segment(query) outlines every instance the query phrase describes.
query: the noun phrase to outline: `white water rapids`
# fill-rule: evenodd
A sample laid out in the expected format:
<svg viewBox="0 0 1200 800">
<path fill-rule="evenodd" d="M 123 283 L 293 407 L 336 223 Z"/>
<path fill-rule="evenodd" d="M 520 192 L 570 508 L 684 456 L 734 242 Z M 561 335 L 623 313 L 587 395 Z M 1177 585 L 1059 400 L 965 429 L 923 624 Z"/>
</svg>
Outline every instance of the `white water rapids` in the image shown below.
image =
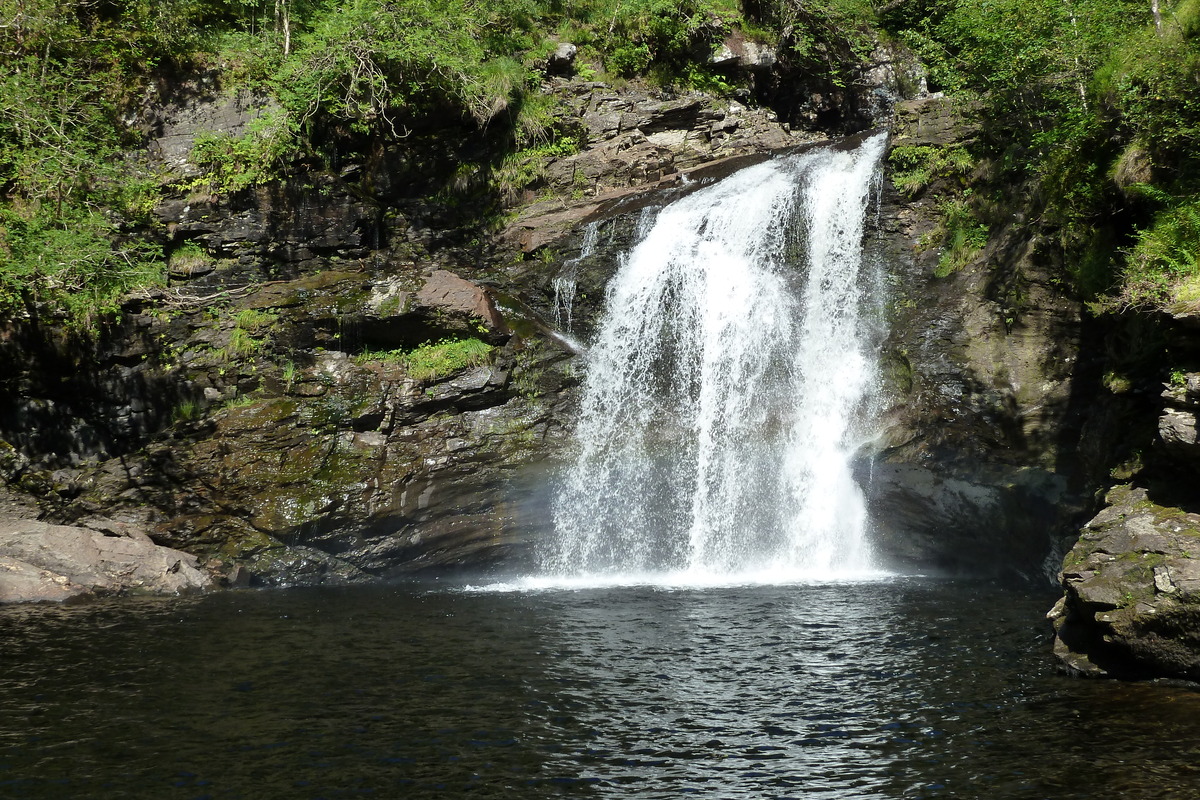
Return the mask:
<svg viewBox="0 0 1200 800">
<path fill-rule="evenodd" d="M 573 462 L 566 469 L 553 506 L 556 533 L 541 554 L 541 571 L 548 581 L 689 583 L 769 582 L 863 576 L 873 571 L 864 497 L 850 470 L 853 452 L 867 437 L 876 376 L 877 301 L 862 253 L 865 218 L 885 137 L 877 134 L 855 150 L 821 149 L 769 161 L 740 171 L 663 208 L 640 242 L 626 255 L 608 288 L 606 312 L 588 352 Z"/>
</svg>

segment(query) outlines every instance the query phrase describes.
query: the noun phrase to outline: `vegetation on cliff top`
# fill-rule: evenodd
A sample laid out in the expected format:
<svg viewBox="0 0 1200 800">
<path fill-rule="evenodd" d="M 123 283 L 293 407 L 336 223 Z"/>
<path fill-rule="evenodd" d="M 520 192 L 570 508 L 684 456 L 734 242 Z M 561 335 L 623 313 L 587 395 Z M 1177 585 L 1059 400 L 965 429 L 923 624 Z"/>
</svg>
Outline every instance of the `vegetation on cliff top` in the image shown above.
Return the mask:
<svg viewBox="0 0 1200 800">
<path fill-rule="evenodd" d="M 929 68 L 930 88 L 978 100 L 983 123 L 976 151 L 986 162 L 969 205 L 980 223 L 1006 222 L 1015 210 L 1025 211 L 1056 244 L 1077 291 L 1100 308 L 1159 307 L 1200 301 L 1200 179 L 1196 168 L 1200 144 L 1200 2 L 1189 0 L 997 0 L 986 3 L 928 0 L 890 3 L 878 23 L 916 51 Z"/>
<path fill-rule="evenodd" d="M 300 156 L 319 159 L 356 142 L 401 137 L 446 119 L 500 142 L 488 179 L 502 181 L 537 159 L 577 146 L 540 90 L 542 65 L 560 41 L 579 45 L 579 71 L 598 77 L 640 76 L 666 85 L 728 88 L 707 62 L 715 43 L 735 27 L 758 39 L 778 41 L 791 68 L 823 73 L 837 87 L 854 81 L 853 67 L 881 36 L 908 45 L 928 64 L 930 88 L 976 99 L 985 122 L 975 154 L 985 166 L 976 192 L 955 209 L 971 244 L 993 223 L 1012 214 L 1017 195 L 1004 187 L 1035 187 L 1033 213 L 1058 243 L 1081 294 L 1107 297 L 1121 307 L 1200 301 L 1200 171 L 1200 0 L 890 0 L 400 0 L 0 0 L 0 309 L 4 314 L 69 315 L 112 306 L 123 291 L 165 279 L 162 249 L 147 242 L 151 210 L 163 191 L 162 179 L 129 154 L 145 142 L 136 114 L 158 87 L 187 75 L 207 73 L 275 98 L 277 110 L 263 117 L 243 136 L 201 135 L 194 156 L 210 192 L 235 192 L 275 178 Z"/>
<path fill-rule="evenodd" d="M 138 159 L 127 156 L 145 143 L 137 112 L 164 87 L 189 75 L 214 73 L 225 87 L 239 83 L 274 98 L 280 107 L 243 136 L 201 135 L 195 155 L 209 191 L 234 192 L 275 178 L 289 162 L 358 137 L 402 137 L 432 119 L 456 119 L 490 133 L 509 130 L 510 148 L 544 145 L 556 135 L 546 99 L 538 91 L 540 65 L 562 39 L 576 40 L 592 68 L 622 73 L 659 69 L 663 79 L 703 80 L 707 55 L 719 32 L 743 21 L 736 0 L 406 0 L 0 0 L 0 312 L 33 316 L 111 308 L 124 290 L 164 279 L 162 252 L 143 236 L 163 182 Z"/>
</svg>

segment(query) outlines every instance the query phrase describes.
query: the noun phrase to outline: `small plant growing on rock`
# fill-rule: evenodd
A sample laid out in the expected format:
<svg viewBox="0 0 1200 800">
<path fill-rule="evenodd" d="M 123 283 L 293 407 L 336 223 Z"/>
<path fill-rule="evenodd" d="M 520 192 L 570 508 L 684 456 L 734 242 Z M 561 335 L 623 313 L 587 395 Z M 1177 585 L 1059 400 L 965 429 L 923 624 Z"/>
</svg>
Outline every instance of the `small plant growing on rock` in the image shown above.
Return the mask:
<svg viewBox="0 0 1200 800">
<path fill-rule="evenodd" d="M 942 252 L 934 272 L 936 278 L 945 278 L 967 265 L 987 243 L 989 234 L 988 226 L 976 220 L 968 203 L 961 200 L 953 200 L 942 203 L 939 207 L 942 217 L 938 228 Z"/>
<path fill-rule="evenodd" d="M 1133 384 L 1130 378 L 1124 374 L 1113 371 L 1109 371 L 1104 374 L 1102 381 L 1105 388 L 1114 394 L 1125 394 L 1132 390 Z"/>
<path fill-rule="evenodd" d="M 289 361 L 281 367 L 281 376 L 285 384 L 285 392 L 290 392 L 298 374 L 298 368 L 294 362 Z"/>
<path fill-rule="evenodd" d="M 1110 471 L 1110 476 L 1116 480 L 1125 481 L 1130 480 L 1142 471 L 1144 467 L 1143 458 L 1143 453 L 1139 450 L 1135 450 L 1128 459 L 1113 467 Z"/>
<path fill-rule="evenodd" d="M 201 405 L 198 401 L 191 399 L 181 401 L 176 407 L 172 416 L 175 423 L 198 421 L 202 414 L 202 409 Z"/>
<path fill-rule="evenodd" d="M 397 315 L 403 311 L 402 304 L 404 297 L 402 293 L 397 292 L 385 298 L 379 305 L 375 312 L 380 316 L 384 317 Z"/>
<path fill-rule="evenodd" d="M 225 349 L 226 355 L 231 358 L 247 357 L 258 351 L 264 342 L 252 336 L 245 328 L 235 327 L 231 332 L 228 345 Z"/>
<path fill-rule="evenodd" d="M 894 147 L 887 158 L 892 170 L 891 179 L 896 188 L 908 196 L 913 197 L 924 191 L 930 184 L 939 179 L 954 179 L 961 183 L 974 167 L 974 162 L 969 153 L 959 147 L 940 147 L 927 145 L 905 146 Z"/>
<path fill-rule="evenodd" d="M 398 350 L 387 350 L 383 351 L 365 350 L 354 359 L 361 364 L 372 362 L 398 363 L 403 366 L 411 377 L 419 381 L 427 381 L 445 377 L 466 368 L 483 364 L 496 348 L 477 338 L 471 337 L 463 339 L 443 339 L 437 342 L 427 342 L 410 351 Z"/>
<path fill-rule="evenodd" d="M 471 366 L 477 366 L 485 362 L 494 348 L 481 340 L 473 337 L 460 340 L 452 340 L 444 339 L 436 343 L 427 343 L 413 350 L 404 357 L 404 363 L 411 377 L 422 382 L 447 376 Z"/>
<path fill-rule="evenodd" d="M 222 404 L 222 409 L 234 409 L 248 407 L 254 403 L 254 399 L 250 394 L 242 393 L 237 393 Z"/>
<path fill-rule="evenodd" d="M 278 315 L 265 312 L 255 309 L 245 309 L 237 313 L 234 319 L 236 327 L 254 333 L 261 333 L 278 321 Z"/>
<path fill-rule="evenodd" d="M 177 276 L 189 276 L 201 274 L 210 270 L 213 260 L 203 248 L 197 242 L 186 242 L 171 252 L 168 261 L 168 269 L 171 274 Z"/>
</svg>

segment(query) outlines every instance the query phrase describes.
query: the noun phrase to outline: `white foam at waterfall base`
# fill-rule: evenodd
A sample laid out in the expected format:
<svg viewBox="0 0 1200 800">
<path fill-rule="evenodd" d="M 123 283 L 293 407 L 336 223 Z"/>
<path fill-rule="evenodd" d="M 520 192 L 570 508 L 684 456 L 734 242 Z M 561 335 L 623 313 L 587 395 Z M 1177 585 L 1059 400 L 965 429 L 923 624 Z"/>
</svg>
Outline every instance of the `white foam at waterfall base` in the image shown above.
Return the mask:
<svg viewBox="0 0 1200 800">
<path fill-rule="evenodd" d="M 752 166 L 667 206 L 622 261 L 607 290 L 606 311 L 586 356 L 586 373 L 571 462 L 563 472 L 553 506 L 555 533 L 541 548 L 539 585 L 617 585 L 621 584 L 718 585 L 866 578 L 883 575 L 872 562 L 865 500 L 850 470 L 854 451 L 870 436 L 878 329 L 872 315 L 879 305 L 862 259 L 864 218 L 885 137 L 879 134 L 855 150 L 816 150 Z"/>
</svg>

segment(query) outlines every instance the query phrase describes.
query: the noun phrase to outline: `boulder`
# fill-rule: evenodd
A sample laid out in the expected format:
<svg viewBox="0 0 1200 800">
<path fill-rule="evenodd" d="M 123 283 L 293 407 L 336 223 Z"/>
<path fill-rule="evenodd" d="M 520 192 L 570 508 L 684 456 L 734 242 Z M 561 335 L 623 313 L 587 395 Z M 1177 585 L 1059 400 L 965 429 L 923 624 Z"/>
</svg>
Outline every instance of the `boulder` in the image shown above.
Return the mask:
<svg viewBox="0 0 1200 800">
<path fill-rule="evenodd" d="M 1059 578 L 1065 594 L 1048 615 L 1056 629 L 1055 654 L 1065 671 L 1082 676 L 1132 678 L 1166 677 L 1200 681 L 1200 515 L 1154 502 L 1145 488 L 1125 485 L 1111 489 L 1106 498 L 1108 506 L 1087 523 L 1077 543 L 1066 556 Z"/>
<path fill-rule="evenodd" d="M 466 315 L 478 319 L 492 332 L 503 334 L 507 331 L 503 318 L 487 290 L 446 270 L 435 270 L 428 278 L 416 295 L 416 301 L 420 305 L 447 312 Z"/>
<path fill-rule="evenodd" d="M 574 65 L 577 53 L 577 47 L 573 44 L 564 42 L 560 44 L 547 60 L 547 72 L 552 75 L 569 76 L 574 73 Z"/>
<path fill-rule="evenodd" d="M 1159 418 L 1158 432 L 1167 452 L 1179 459 L 1194 463 L 1200 463 L 1200 433 L 1197 429 L 1197 421 L 1196 414 L 1190 410 L 1176 409 L 1167 409 Z"/>
<path fill-rule="evenodd" d="M 0 603 L 23 602 L 60 602 L 73 599 L 87 594 L 86 588 L 77 584 L 73 584 L 67 576 L 43 569 L 24 561 L 6 556 L 0 556 Z"/>
<path fill-rule="evenodd" d="M 1158 421 L 1157 433 L 1164 453 L 1178 465 L 1193 468 L 1200 464 L 1200 432 L 1197 425 L 1197 415 L 1200 411 L 1200 374 L 1188 373 L 1183 375 L 1183 380 L 1164 384 L 1164 389 L 1160 395 L 1163 405 Z"/>
<path fill-rule="evenodd" d="M 732 31 L 709 58 L 711 65 L 723 68 L 734 67 L 753 71 L 768 70 L 778 62 L 778 49 L 773 45 L 752 41 L 739 31 Z"/>
<path fill-rule="evenodd" d="M 89 595 L 142 594 L 175 594 L 212 588 L 213 578 L 199 568 L 195 556 L 155 544 L 140 530 L 109 521 L 98 521 L 94 527 L 62 526 L 29 519 L 0 518 L 0 602 L 62 601 Z"/>
</svg>

